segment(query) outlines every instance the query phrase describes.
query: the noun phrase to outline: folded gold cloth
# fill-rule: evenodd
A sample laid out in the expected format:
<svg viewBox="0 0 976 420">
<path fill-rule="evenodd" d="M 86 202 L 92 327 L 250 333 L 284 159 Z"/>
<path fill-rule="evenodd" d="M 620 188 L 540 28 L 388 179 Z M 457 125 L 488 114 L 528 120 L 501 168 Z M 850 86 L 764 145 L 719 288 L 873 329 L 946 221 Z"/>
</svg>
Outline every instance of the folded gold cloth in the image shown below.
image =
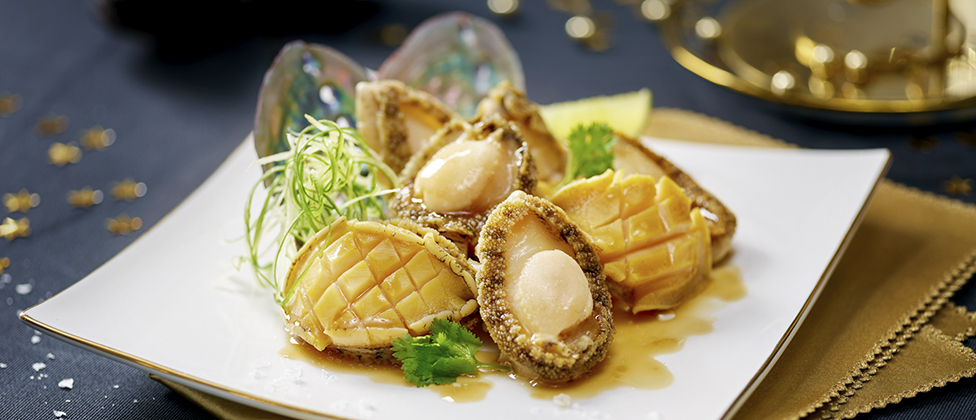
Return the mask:
<svg viewBox="0 0 976 420">
<path fill-rule="evenodd" d="M 947 299 L 972 276 L 976 263 L 976 207 L 886 181 L 881 182 L 860 226 L 814 307 L 779 360 L 737 413 L 735 419 L 774 418 L 849 418 L 975 374 L 976 355 L 960 342 L 976 332 L 976 315 L 954 305 Z M 796 147 L 789 144 L 707 116 L 675 109 L 654 109 L 646 130 L 645 135 L 690 141 L 765 147 Z M 158 378 L 152 377 L 222 419 L 278 419 L 282 417 L 225 400 Z"/>
</svg>

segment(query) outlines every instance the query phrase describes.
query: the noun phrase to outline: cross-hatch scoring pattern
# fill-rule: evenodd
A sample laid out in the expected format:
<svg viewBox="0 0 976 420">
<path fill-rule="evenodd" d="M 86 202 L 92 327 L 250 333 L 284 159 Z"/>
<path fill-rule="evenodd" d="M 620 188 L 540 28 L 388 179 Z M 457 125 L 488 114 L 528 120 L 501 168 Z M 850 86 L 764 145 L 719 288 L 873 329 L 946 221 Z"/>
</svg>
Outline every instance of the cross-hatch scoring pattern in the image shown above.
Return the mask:
<svg viewBox="0 0 976 420">
<path fill-rule="evenodd" d="M 670 178 L 664 177 L 655 184 L 652 176 L 638 174 L 624 177 L 611 171 L 576 185 L 553 197 L 553 202 L 566 210 L 568 216 L 592 236 L 599 249 L 606 276 L 632 292 L 634 310 L 663 309 L 683 298 L 702 278 L 707 277 L 710 266 L 710 238 L 708 228 L 698 209 L 692 210 L 690 199 Z"/>
<path fill-rule="evenodd" d="M 387 343 L 394 338 L 409 332 L 416 335 L 428 332 L 425 318 L 436 314 L 459 311 L 472 296 L 463 281 L 422 246 L 377 234 L 351 231 L 345 233 L 325 249 L 311 266 L 302 284 L 311 309 L 308 315 L 338 345 L 360 346 Z"/>
</svg>

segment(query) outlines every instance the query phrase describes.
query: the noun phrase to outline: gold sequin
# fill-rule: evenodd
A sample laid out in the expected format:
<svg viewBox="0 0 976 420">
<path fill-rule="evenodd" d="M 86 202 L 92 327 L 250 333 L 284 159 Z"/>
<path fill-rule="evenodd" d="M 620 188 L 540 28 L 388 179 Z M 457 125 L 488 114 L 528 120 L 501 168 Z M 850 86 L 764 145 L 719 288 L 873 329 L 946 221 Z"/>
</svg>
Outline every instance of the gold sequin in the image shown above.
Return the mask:
<svg viewBox="0 0 976 420">
<path fill-rule="evenodd" d="M 17 212 L 21 212 L 25 213 L 40 203 L 40 197 L 37 193 L 33 194 L 29 193 L 27 189 L 21 189 L 17 194 L 7 193 L 3 195 L 3 202 L 9 213 Z"/>
<path fill-rule="evenodd" d="M 48 149 L 48 156 L 50 163 L 60 167 L 62 167 L 70 163 L 76 163 L 80 161 L 82 156 L 82 152 L 77 146 L 72 143 L 66 144 L 56 142 Z"/>
<path fill-rule="evenodd" d="M 549 7 L 555 10 L 578 15 L 583 15 L 592 13 L 592 7 L 589 0 L 548 0 Z"/>
<path fill-rule="evenodd" d="M 125 214 L 123 214 L 114 219 L 108 219 L 106 222 L 106 228 L 115 235 L 128 235 L 134 231 L 140 229 L 142 225 L 142 221 L 140 217 L 131 218 Z"/>
<path fill-rule="evenodd" d="M 913 136 L 909 138 L 909 145 L 914 148 L 926 153 L 933 151 L 936 147 L 938 142 L 937 138 L 933 136 L 923 137 L 919 137 Z"/>
<path fill-rule="evenodd" d="M 976 130 L 971 132 L 958 132 L 956 136 L 957 140 L 962 144 L 969 147 L 976 147 Z"/>
<path fill-rule="evenodd" d="M 379 32 L 379 38 L 382 43 L 390 47 L 395 47 L 401 44 L 407 35 L 407 30 L 405 26 L 401 24 L 390 24 L 382 27 Z"/>
<path fill-rule="evenodd" d="M 973 178 L 968 178 L 964 179 L 958 176 L 953 176 L 950 180 L 944 181 L 942 186 L 945 191 L 952 196 L 963 195 L 968 196 L 972 195 L 973 187 Z"/>
<path fill-rule="evenodd" d="M 7 217 L 0 226 L 0 236 L 5 237 L 9 242 L 19 237 L 26 237 L 31 233 L 29 219 L 25 217 L 15 221 L 13 218 Z"/>
<path fill-rule="evenodd" d="M 68 124 L 68 118 L 65 116 L 51 116 L 53 117 L 42 118 L 37 124 L 35 128 L 36 133 L 41 136 L 50 136 L 62 133 L 67 130 Z"/>
<path fill-rule="evenodd" d="M 4 270 L 8 267 L 10 266 L 10 262 L 9 258 L 5 257 L 1 259 L 0 260 L 0 274 L 3 274 Z"/>
<path fill-rule="evenodd" d="M 115 132 L 111 129 L 103 129 L 99 124 L 83 132 L 80 142 L 81 146 L 88 150 L 103 150 L 115 141 Z"/>
<path fill-rule="evenodd" d="M 73 208 L 88 208 L 94 205 L 96 205 L 102 202 L 104 196 L 101 190 L 92 190 L 90 186 L 85 186 L 82 190 L 71 190 L 67 197 L 67 201 Z"/>
<path fill-rule="evenodd" d="M 11 95 L 6 94 L 4 95 L 0 95 L 0 117 L 6 117 L 20 109 L 21 99 L 19 95 L 15 94 Z"/>
<path fill-rule="evenodd" d="M 129 201 L 144 196 L 147 190 L 147 187 L 143 182 L 135 183 L 132 178 L 127 178 L 126 180 L 120 183 L 115 183 L 111 189 L 111 193 L 115 200 L 118 201 L 124 200 Z"/>
</svg>

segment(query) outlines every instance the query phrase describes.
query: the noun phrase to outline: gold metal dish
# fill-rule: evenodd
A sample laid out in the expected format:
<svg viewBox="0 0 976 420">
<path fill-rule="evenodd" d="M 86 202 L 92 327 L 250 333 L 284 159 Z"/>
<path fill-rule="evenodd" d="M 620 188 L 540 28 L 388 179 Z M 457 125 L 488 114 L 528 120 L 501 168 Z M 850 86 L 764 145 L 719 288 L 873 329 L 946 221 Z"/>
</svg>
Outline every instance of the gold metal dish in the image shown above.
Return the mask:
<svg viewBox="0 0 976 420">
<path fill-rule="evenodd" d="M 708 80 L 746 94 L 774 102 L 816 109 L 858 113 L 919 114 L 946 111 L 957 121 L 976 117 L 976 2 L 969 0 L 813 0 L 797 1 L 763 0 L 698 1 L 692 0 L 646 0 L 642 9 L 646 18 L 658 22 L 662 38 L 676 60 L 685 67 Z"/>
</svg>

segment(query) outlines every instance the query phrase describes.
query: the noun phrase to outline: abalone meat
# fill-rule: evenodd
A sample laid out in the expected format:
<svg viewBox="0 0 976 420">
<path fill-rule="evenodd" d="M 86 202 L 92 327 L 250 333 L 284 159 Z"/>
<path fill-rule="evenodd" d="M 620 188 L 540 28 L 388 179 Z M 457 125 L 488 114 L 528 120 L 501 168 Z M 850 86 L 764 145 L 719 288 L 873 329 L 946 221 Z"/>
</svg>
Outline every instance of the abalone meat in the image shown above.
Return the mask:
<svg viewBox="0 0 976 420">
<path fill-rule="evenodd" d="M 401 174 L 401 187 L 390 205 L 391 214 L 397 217 L 410 219 L 439 231 L 450 239 L 468 247 L 472 251 L 489 210 L 516 190 L 533 192 L 536 185 L 535 169 L 531 157 L 518 131 L 509 122 L 493 119 L 472 125 L 455 120 L 434 136 L 428 148 L 414 156 Z"/>
<path fill-rule="evenodd" d="M 691 201 L 678 185 L 665 176 L 655 183 L 653 176 L 639 174 L 624 176 L 623 171 L 607 170 L 604 174 L 576 181 L 560 189 L 552 198 L 552 202 L 565 210 L 566 214 L 586 232 L 593 237 L 611 289 L 633 313 L 649 310 L 665 310 L 675 307 L 697 292 L 708 278 L 711 270 L 711 247 L 708 227 L 698 208 L 691 209 Z"/>
<path fill-rule="evenodd" d="M 614 162 L 614 169 L 623 170 L 631 174 L 646 174 L 659 178 L 663 176 L 667 176 L 680 186 L 691 200 L 691 207 L 699 209 L 708 226 L 711 238 L 711 258 L 713 265 L 723 262 L 731 253 L 732 249 L 731 241 L 736 229 L 736 217 L 717 197 L 703 188 L 691 177 L 672 163 L 643 145 L 640 140 L 617 134 L 617 140 L 614 151 L 616 158 Z"/>
<path fill-rule="evenodd" d="M 539 113 L 538 106 L 527 98 L 524 92 L 515 87 L 512 83 L 505 81 L 494 87 L 478 105 L 478 113 L 474 120 L 482 119 L 499 118 L 512 122 L 522 134 L 538 170 L 540 183 L 544 187 L 554 187 L 562 180 L 566 167 L 568 155 L 566 148 L 551 135 Z"/>
<path fill-rule="evenodd" d="M 450 121 L 460 117 L 438 99 L 425 92 L 413 89 L 396 80 L 382 80 L 374 82 L 361 82 L 356 85 L 356 112 L 357 128 L 370 147 L 377 152 L 382 160 L 396 172 L 400 172 L 411 156 L 424 149 L 432 136 Z"/>
<path fill-rule="evenodd" d="M 556 206 L 544 199 L 516 191 L 493 210 L 483 228 L 476 252 L 482 266 L 477 275 L 478 297 L 482 319 L 503 357 L 509 359 L 517 374 L 548 383 L 560 383 L 580 377 L 605 357 L 614 333 L 610 296 L 599 259 L 585 234 Z"/>
<path fill-rule="evenodd" d="M 390 358 L 392 341 L 405 334 L 417 336 L 426 334 L 433 319 L 440 318 L 458 321 L 474 313 L 477 308 L 475 296 L 474 270 L 465 256 L 455 245 L 432 230 L 408 221 L 380 222 L 350 220 L 339 218 L 306 243 L 298 253 L 287 275 L 284 308 L 287 326 L 291 332 L 320 351 L 328 347 L 369 360 Z"/>
</svg>

